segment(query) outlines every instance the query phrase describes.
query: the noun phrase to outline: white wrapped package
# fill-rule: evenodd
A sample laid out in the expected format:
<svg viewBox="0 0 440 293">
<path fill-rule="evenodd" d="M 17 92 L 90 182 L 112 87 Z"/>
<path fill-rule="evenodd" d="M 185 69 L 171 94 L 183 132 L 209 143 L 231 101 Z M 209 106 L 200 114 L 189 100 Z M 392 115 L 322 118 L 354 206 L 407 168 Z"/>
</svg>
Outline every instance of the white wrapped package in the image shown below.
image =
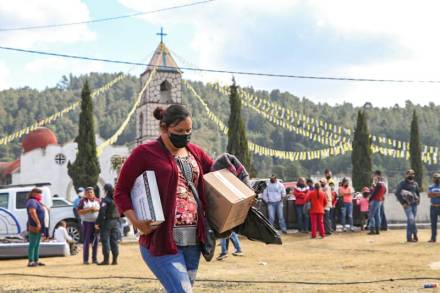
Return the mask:
<svg viewBox="0 0 440 293">
<path fill-rule="evenodd" d="M 149 220 L 153 221 L 151 225 L 158 225 L 164 221 L 164 216 L 160 196 L 154 171 L 145 171 L 136 179 L 131 192 L 131 197 L 134 210 L 138 219 L 141 220 Z"/>
</svg>

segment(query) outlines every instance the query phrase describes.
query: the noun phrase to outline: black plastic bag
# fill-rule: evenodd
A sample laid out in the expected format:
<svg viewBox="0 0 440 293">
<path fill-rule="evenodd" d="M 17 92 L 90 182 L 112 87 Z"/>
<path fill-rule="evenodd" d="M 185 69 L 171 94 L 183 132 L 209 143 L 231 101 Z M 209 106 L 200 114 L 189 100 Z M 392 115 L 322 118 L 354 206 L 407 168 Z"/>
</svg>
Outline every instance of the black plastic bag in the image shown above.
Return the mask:
<svg viewBox="0 0 440 293">
<path fill-rule="evenodd" d="M 239 234 L 247 237 L 249 240 L 262 242 L 266 244 L 276 244 L 281 245 L 282 243 L 281 236 L 276 230 L 270 223 L 266 217 L 255 207 L 251 207 L 244 223 L 234 228 L 234 231 Z"/>
</svg>

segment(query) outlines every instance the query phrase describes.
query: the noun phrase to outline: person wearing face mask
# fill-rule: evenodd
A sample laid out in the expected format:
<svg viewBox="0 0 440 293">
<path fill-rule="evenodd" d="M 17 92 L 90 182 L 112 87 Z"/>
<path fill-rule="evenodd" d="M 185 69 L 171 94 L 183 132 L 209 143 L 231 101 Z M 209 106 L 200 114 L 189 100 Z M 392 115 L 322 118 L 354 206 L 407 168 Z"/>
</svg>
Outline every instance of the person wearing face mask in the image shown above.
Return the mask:
<svg viewBox="0 0 440 293">
<path fill-rule="evenodd" d="M 325 179 L 327 180 L 327 184 L 329 185 L 333 184 L 334 185 L 335 183 L 333 179 L 332 172 L 330 169 L 325 169 L 324 172 Z"/>
<path fill-rule="evenodd" d="M 72 205 L 74 215 L 79 227 L 80 233 L 80 238 L 79 242 L 82 243 L 83 241 L 83 231 L 82 227 L 81 218 L 79 214 L 77 209 L 79 204 L 81 200 L 84 196 L 84 189 L 83 187 L 79 187 L 78 190 L 77 197 L 73 202 L 73 207 Z"/>
<path fill-rule="evenodd" d="M 341 222 L 343 230 L 343 232 L 346 232 L 346 218 L 348 217 L 349 221 L 350 231 L 354 232 L 353 225 L 353 195 L 354 191 L 353 190 L 349 185 L 349 181 L 347 178 L 343 178 L 338 192 L 340 197 L 342 198 L 343 204 L 341 207 Z"/>
<path fill-rule="evenodd" d="M 302 232 L 307 231 L 305 221 L 304 205 L 306 201 L 307 194 L 309 190 L 308 186 L 305 183 L 305 178 L 301 177 L 299 177 L 296 185 L 294 188 L 293 193 L 295 197 L 295 204 L 296 220 L 299 232 Z"/>
<path fill-rule="evenodd" d="M 102 200 L 97 220 L 96 221 L 95 227 L 100 233 L 100 237 L 102 245 L 102 251 L 104 259 L 99 265 L 107 265 L 111 264 L 109 263 L 110 250 L 112 254 L 112 265 L 117 265 L 117 260 L 119 253 L 118 241 L 120 238 L 120 219 L 119 214 L 116 209 L 113 199 L 114 190 L 112 185 L 108 183 L 104 185 L 105 198 Z"/>
<path fill-rule="evenodd" d="M 274 225 L 275 217 L 275 213 L 279 220 L 279 225 L 283 234 L 287 234 L 287 230 L 286 225 L 284 218 L 283 211 L 283 197 L 285 197 L 286 193 L 284 185 L 277 180 L 276 176 L 272 175 L 269 183 L 263 193 L 263 201 L 267 204 L 269 220 L 272 225 Z"/>
<path fill-rule="evenodd" d="M 331 235 L 332 233 L 332 225 L 330 215 L 330 211 L 332 208 L 332 199 L 333 201 L 332 193 L 331 189 L 327 183 L 327 179 L 326 178 L 322 178 L 319 182 L 321 187 L 321 191 L 323 191 L 325 195 L 326 199 L 326 204 L 324 208 L 324 223 L 325 231 L 326 235 Z"/>
<path fill-rule="evenodd" d="M 431 200 L 430 214 L 431 226 L 431 238 L 428 242 L 436 242 L 437 230 L 437 224 L 438 218 L 440 214 L 440 173 L 435 173 L 433 176 L 433 183 L 429 188 L 428 192 L 428 196 Z"/>
<path fill-rule="evenodd" d="M 155 109 L 153 115 L 159 121 L 160 135 L 156 140 L 149 141 L 135 148 L 125 162 L 122 168 L 115 188 L 114 201 L 120 213 L 125 215 L 129 220 L 142 234 L 139 240 L 141 255 L 145 263 L 161 283 L 166 292 L 192 292 L 192 287 L 195 281 L 201 255 L 201 249 L 200 244 L 206 241 L 204 222 L 206 210 L 206 200 L 203 179 L 203 175 L 211 171 L 213 161 L 209 155 L 197 145 L 190 143 L 192 128 L 192 119 L 187 109 L 181 105 L 172 105 L 165 109 L 160 107 Z M 134 211 L 130 195 L 135 179 L 148 169 L 155 172 L 165 220 L 159 225 L 155 226 L 151 225 L 151 221 L 139 221 Z M 191 170 L 193 181 L 190 185 L 180 167 L 185 166 L 185 170 Z M 202 206 L 199 206 L 191 187 L 194 186 Z"/>
<path fill-rule="evenodd" d="M 30 192 L 27 199 L 26 204 L 28 219 L 27 225 L 29 245 L 28 250 L 28 267 L 44 266 L 44 264 L 39 261 L 39 248 L 43 231 L 43 227 L 45 222 L 45 211 L 42 202 L 42 193 L 41 189 L 33 188 Z"/>
<path fill-rule="evenodd" d="M 381 220 L 381 209 L 383 208 L 384 200 L 385 195 L 387 191 L 385 184 L 382 179 L 380 170 L 376 170 L 373 175 L 373 185 L 371 188 L 371 192 L 368 218 L 369 220 L 369 235 L 380 234 Z"/>
<path fill-rule="evenodd" d="M 95 196 L 94 187 L 87 187 L 85 193 L 85 197 L 81 199 L 81 200 L 78 206 L 78 212 L 80 216 L 83 227 L 84 234 L 83 251 L 83 264 L 88 265 L 89 263 L 89 253 L 90 245 L 92 245 L 92 263 L 98 264 L 97 256 L 98 244 L 98 235 L 95 226 L 96 220 L 98 216 L 100 207 L 100 200 Z"/>
<path fill-rule="evenodd" d="M 411 170 L 406 171 L 404 180 L 398 184 L 395 194 L 398 200 L 401 204 L 404 210 L 405 214 L 407 218 L 407 242 L 416 242 L 418 241 L 416 221 L 417 207 L 420 201 L 420 192 L 419 187 L 415 179 L 415 171 L 410 169 Z"/>
</svg>

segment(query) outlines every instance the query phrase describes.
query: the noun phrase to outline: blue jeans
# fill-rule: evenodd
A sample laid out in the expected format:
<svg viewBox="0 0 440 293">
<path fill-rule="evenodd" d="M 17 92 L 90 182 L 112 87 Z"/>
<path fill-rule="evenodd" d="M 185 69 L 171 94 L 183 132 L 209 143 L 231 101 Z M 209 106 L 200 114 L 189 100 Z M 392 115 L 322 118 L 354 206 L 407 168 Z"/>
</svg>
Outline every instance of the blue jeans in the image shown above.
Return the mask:
<svg viewBox="0 0 440 293">
<path fill-rule="evenodd" d="M 413 236 L 417 236 L 417 232 L 416 221 L 415 222 L 417 211 L 417 204 L 413 204 L 406 208 L 404 208 L 404 209 L 407 219 L 407 240 L 411 240 Z"/>
<path fill-rule="evenodd" d="M 192 246 L 179 246 L 177 254 L 160 256 L 153 256 L 149 253 L 148 249 L 143 246 L 140 246 L 140 250 L 143 260 L 161 283 L 167 292 L 174 292 L 178 293 L 183 292 L 192 292 L 192 287 L 195 281 L 196 275 L 198 268 L 201 254 L 200 245 L 194 245 Z"/>
<path fill-rule="evenodd" d="M 350 228 L 351 230 L 353 227 L 353 203 L 343 203 L 343 205 L 341 208 L 341 223 L 343 227 L 344 231 L 345 229 L 346 219 L 348 216 Z"/>
<path fill-rule="evenodd" d="M 234 232 L 232 232 L 229 239 L 231 240 L 234 246 L 235 250 L 235 252 L 242 252 L 241 249 L 240 243 L 237 234 Z M 221 246 L 221 254 L 226 254 L 228 253 L 228 249 L 227 244 L 228 240 L 227 238 L 223 238 L 220 242 Z"/>
<path fill-rule="evenodd" d="M 430 210 L 431 229 L 432 233 L 431 236 L 431 240 L 436 240 L 437 230 L 437 226 L 438 218 L 440 214 L 440 207 L 434 206 L 431 205 Z"/>
<path fill-rule="evenodd" d="M 369 227 L 370 231 L 379 231 L 381 223 L 381 216 L 380 211 L 383 204 L 383 202 L 382 201 L 372 200 L 370 203 L 369 208 L 369 212 L 368 216 L 369 222 Z"/>
<path fill-rule="evenodd" d="M 275 214 L 277 214 L 279 221 L 279 225 L 282 231 L 286 231 L 286 225 L 283 214 L 283 202 L 281 201 L 277 202 L 271 202 L 267 203 L 268 208 L 268 212 L 269 220 L 272 225 L 274 225 L 275 218 Z"/>
<path fill-rule="evenodd" d="M 304 209 L 304 205 L 295 205 L 296 217 L 297 229 L 298 227 L 299 231 L 303 231 L 305 230 L 304 219 L 306 217 L 303 217 Z"/>
</svg>

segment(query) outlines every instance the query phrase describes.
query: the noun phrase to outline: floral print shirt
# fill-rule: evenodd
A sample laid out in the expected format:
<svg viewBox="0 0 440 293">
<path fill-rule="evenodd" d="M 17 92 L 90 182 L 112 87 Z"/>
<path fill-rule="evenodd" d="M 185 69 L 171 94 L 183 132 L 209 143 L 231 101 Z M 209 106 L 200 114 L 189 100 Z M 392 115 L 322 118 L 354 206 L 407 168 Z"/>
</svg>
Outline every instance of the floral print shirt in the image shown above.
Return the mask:
<svg viewBox="0 0 440 293">
<path fill-rule="evenodd" d="M 178 181 L 177 188 L 176 205 L 175 222 L 175 226 L 197 225 L 197 202 L 195 199 L 190 187 L 188 185 L 182 171 L 178 167 Z M 189 156 L 181 159 L 186 161 L 190 163 L 192 167 L 194 185 L 197 186 L 199 178 L 200 172 L 198 165 L 195 159 L 191 153 L 189 153 Z"/>
</svg>

